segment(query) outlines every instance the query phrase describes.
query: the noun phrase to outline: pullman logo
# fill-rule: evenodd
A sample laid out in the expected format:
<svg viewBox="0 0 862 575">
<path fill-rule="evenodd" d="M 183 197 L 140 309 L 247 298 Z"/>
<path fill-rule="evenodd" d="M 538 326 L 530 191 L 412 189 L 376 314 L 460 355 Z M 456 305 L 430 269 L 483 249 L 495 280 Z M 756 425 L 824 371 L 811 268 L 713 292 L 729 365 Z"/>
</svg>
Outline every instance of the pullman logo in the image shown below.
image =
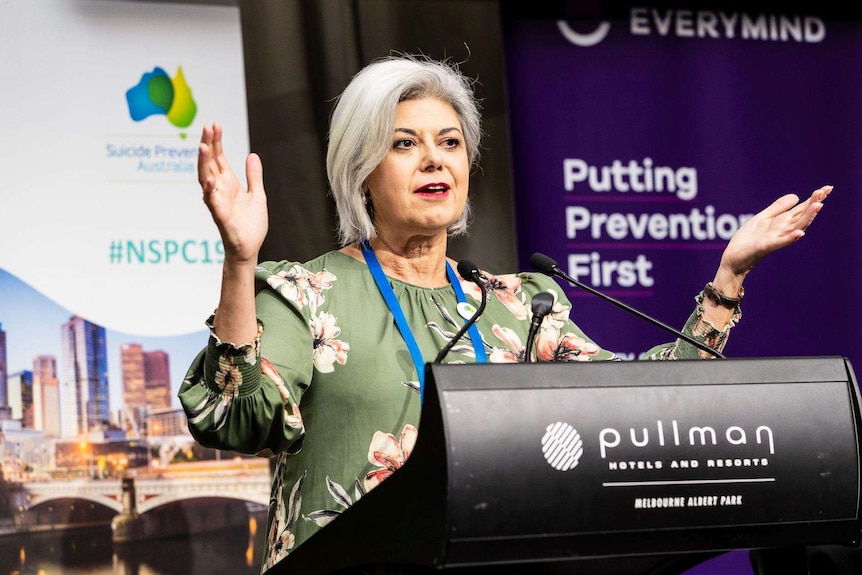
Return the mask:
<svg viewBox="0 0 862 575">
<path fill-rule="evenodd" d="M 541 441 L 543 454 L 547 462 L 555 469 L 561 471 L 567 471 L 577 466 L 580 458 L 583 453 L 583 442 L 577 430 L 567 423 L 557 422 L 548 425 Z"/>
</svg>

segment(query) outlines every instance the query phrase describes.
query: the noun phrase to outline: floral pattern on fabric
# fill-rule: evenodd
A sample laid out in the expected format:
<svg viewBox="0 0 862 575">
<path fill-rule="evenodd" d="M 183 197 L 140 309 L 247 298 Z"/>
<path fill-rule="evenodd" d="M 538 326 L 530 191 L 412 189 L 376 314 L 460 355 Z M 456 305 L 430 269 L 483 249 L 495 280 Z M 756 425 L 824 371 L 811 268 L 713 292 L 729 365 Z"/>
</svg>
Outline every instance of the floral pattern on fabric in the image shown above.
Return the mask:
<svg viewBox="0 0 862 575">
<path fill-rule="evenodd" d="M 562 330 L 569 316 L 570 306 L 565 306 L 560 303 L 556 291 L 548 290 L 554 299 L 552 310 L 544 319 L 536 338 L 536 355 L 539 360 L 564 362 L 575 361 L 589 361 L 598 354 L 600 350 L 599 346 L 572 332 L 563 333 Z"/>
<path fill-rule="evenodd" d="M 309 326 L 314 341 L 313 358 L 315 368 L 324 373 L 332 373 L 335 363 L 342 365 L 346 363 L 350 345 L 337 339 L 342 330 L 336 325 L 337 320 L 333 315 L 326 312 L 315 313 L 325 301 L 324 290 L 331 289 L 338 277 L 325 269 L 317 273 L 313 273 L 296 264 L 287 269 L 267 276 L 266 282 L 286 299 L 291 301 L 301 308 L 308 307 L 311 312 Z"/>
<path fill-rule="evenodd" d="M 304 428 L 301 414 L 298 406 L 295 402 L 291 400 L 291 395 L 284 381 L 273 365 L 265 358 L 261 356 L 261 365 L 262 373 L 271 379 L 275 385 L 282 399 L 285 408 L 284 423 L 289 427 L 302 430 L 304 433 Z"/>
<path fill-rule="evenodd" d="M 492 333 L 507 346 L 503 348 L 499 347 L 494 347 L 489 355 L 489 361 L 493 363 L 516 363 L 524 361 L 526 350 L 525 345 L 521 340 L 520 336 L 512 329 L 495 324 L 492 328 Z"/>
<path fill-rule="evenodd" d="M 599 346 L 572 332 L 561 332 L 571 307 L 561 305 L 555 290 L 546 290 L 555 298 L 551 313 L 546 316 L 536 337 L 536 359 L 543 361 L 588 361 L 600 353 Z M 489 361 L 493 363 L 516 363 L 525 362 L 526 346 L 516 330 L 495 323 L 492 327 L 492 333 L 503 343 L 503 347 L 492 347 L 489 356 Z M 529 315 L 522 320 L 532 318 L 532 310 Z M 508 285 L 513 286 L 514 282 L 509 281 Z M 513 307 L 505 306 L 511 311 Z"/>
<path fill-rule="evenodd" d="M 512 312 L 516 319 L 523 320 L 528 318 L 530 309 L 521 291 L 522 280 L 517 274 L 508 274 L 496 276 L 486 274 L 488 281 L 488 293 L 492 294 Z M 469 294 L 477 300 L 481 300 L 481 289 L 474 283 L 463 279 L 460 284 L 464 292 Z"/>
<path fill-rule="evenodd" d="M 313 352 L 313 360 L 315 368 L 322 373 L 331 373 L 334 369 L 334 362 L 345 366 L 350 346 L 347 342 L 336 339 L 342 331 L 336 324 L 336 318 L 328 313 L 322 312 L 312 317 L 310 321 L 310 328 L 314 339 Z"/>
<path fill-rule="evenodd" d="M 274 477 L 273 488 L 270 501 L 270 513 L 272 517 L 267 539 L 267 544 L 263 553 L 261 573 L 265 572 L 286 556 L 294 546 L 295 542 L 294 528 L 298 518 L 301 505 L 302 489 L 306 474 L 302 475 L 293 486 L 287 500 L 283 496 L 283 468 L 286 463 L 287 455 L 283 453 L 279 458 L 274 471 Z"/>
<path fill-rule="evenodd" d="M 310 521 L 321 527 L 325 526 L 364 496 L 367 492 L 376 487 L 404 465 L 412 452 L 418 437 L 418 429 L 414 426 L 407 423 L 402 430 L 400 440 L 396 440 L 393 434 L 380 431 L 375 432 L 370 443 L 368 451 L 368 461 L 379 468 L 366 474 L 362 484 L 358 480 L 354 480 L 354 495 L 353 499 L 342 485 L 334 481 L 327 474 L 326 479 L 327 489 L 330 495 L 342 509 L 323 509 L 314 511 L 303 516 L 305 520 Z"/>
<path fill-rule="evenodd" d="M 213 413 L 213 430 L 217 431 L 225 424 L 233 401 L 238 394 L 239 387 L 242 382 L 242 376 L 240 370 L 233 364 L 233 359 L 229 354 L 218 357 L 219 368 L 215 375 L 214 382 L 221 389 L 220 393 L 211 393 L 192 409 L 189 419 L 190 423 L 195 424 Z"/>
<path fill-rule="evenodd" d="M 334 500 L 345 510 L 361 499 L 367 492 L 363 486 L 358 480 L 354 480 L 354 498 L 352 499 L 345 488 L 340 484 L 331 480 L 329 476 L 326 477 L 327 490 Z M 321 527 L 325 526 L 334 519 L 342 514 L 343 510 L 322 509 L 315 511 L 303 516 L 306 521 L 310 521 Z"/>
<path fill-rule="evenodd" d="M 545 328 L 540 330 L 537 338 L 536 351 L 538 359 L 545 361 L 569 362 L 574 361 L 589 361 L 599 353 L 600 349 L 597 345 L 571 332 L 561 334 L 559 329 L 553 328 Z"/>
<path fill-rule="evenodd" d="M 267 279 L 267 283 L 284 297 L 300 306 L 308 306 L 313 313 L 325 300 L 323 290 L 329 290 L 336 279 L 335 275 L 324 269 L 320 272 L 313 273 L 296 264 L 288 270 L 271 275 Z"/>
<path fill-rule="evenodd" d="M 365 490 L 369 491 L 376 487 L 394 472 L 403 466 L 412 452 L 418 436 L 418 431 L 415 426 L 407 424 L 403 427 L 399 440 L 393 434 L 376 431 L 369 446 L 368 457 L 369 462 L 380 468 L 366 474 L 364 481 Z"/>
</svg>

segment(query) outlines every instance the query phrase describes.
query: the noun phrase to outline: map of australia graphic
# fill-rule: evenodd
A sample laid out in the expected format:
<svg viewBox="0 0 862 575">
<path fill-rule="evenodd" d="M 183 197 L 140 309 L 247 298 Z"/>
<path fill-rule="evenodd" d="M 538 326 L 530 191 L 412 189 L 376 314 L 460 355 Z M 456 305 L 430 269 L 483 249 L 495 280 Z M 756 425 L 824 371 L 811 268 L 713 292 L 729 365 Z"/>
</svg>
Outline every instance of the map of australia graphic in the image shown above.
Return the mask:
<svg viewBox="0 0 862 575">
<path fill-rule="evenodd" d="M 152 115 L 165 115 L 172 124 L 180 128 L 188 127 L 193 121 L 197 111 L 197 107 L 180 66 L 172 79 L 161 67 L 155 67 L 152 72 L 147 72 L 143 74 L 138 84 L 128 90 L 126 94 L 130 116 L 135 121 L 140 121 Z"/>
</svg>

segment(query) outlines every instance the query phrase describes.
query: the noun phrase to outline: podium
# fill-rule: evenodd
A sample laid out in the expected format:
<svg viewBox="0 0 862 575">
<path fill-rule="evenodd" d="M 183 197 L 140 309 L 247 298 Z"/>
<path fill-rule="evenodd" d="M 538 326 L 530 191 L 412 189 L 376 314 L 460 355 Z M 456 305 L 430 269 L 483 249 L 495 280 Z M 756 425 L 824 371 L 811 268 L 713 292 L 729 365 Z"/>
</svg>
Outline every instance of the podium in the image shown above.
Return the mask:
<svg viewBox="0 0 862 575">
<path fill-rule="evenodd" d="M 428 365 L 418 441 L 408 463 L 279 563 L 271 573 L 326 574 L 365 565 L 367 573 L 632 573 L 679 573 L 724 550 L 860 544 L 860 392 L 850 362 L 841 356 L 651 362 Z"/>
</svg>

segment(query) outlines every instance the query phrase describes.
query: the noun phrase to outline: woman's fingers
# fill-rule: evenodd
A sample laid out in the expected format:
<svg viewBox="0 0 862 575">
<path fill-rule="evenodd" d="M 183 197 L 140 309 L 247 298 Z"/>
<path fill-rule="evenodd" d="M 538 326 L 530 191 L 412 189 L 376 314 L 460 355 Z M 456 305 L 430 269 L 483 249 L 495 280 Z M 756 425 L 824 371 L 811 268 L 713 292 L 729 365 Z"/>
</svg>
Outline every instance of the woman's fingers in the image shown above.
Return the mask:
<svg viewBox="0 0 862 575">
<path fill-rule="evenodd" d="M 223 130 L 221 124 L 215 121 L 212 126 L 212 154 L 217 168 L 220 173 L 230 169 L 224 152 L 222 140 Z"/>
<path fill-rule="evenodd" d="M 198 170 L 199 183 L 204 187 L 210 187 L 214 186 L 215 180 L 219 175 L 219 171 L 213 153 L 213 131 L 212 126 L 206 125 L 202 131 L 201 141 L 199 145 Z"/>
<path fill-rule="evenodd" d="M 795 194 L 791 193 L 780 197 L 760 212 L 763 218 L 773 218 L 785 213 L 794 208 L 794 206 L 798 207 L 799 201 L 799 197 Z"/>
<path fill-rule="evenodd" d="M 831 186 L 824 186 L 814 191 L 809 198 L 795 207 L 792 213 L 792 218 L 797 228 L 804 231 L 812 223 L 814 219 L 824 206 L 823 202 L 832 191 L 833 187 Z"/>
<path fill-rule="evenodd" d="M 248 192 L 253 193 L 261 193 L 264 191 L 263 182 L 263 170 L 262 163 L 259 157 L 256 153 L 251 153 L 247 156 L 246 163 L 246 175 L 248 186 Z"/>
<path fill-rule="evenodd" d="M 222 136 L 223 129 L 220 123 L 216 122 L 203 127 L 201 141 L 199 146 L 198 169 L 199 182 L 202 186 L 214 184 L 220 177 L 226 174 L 230 175 L 231 168 L 224 152 Z"/>
</svg>

